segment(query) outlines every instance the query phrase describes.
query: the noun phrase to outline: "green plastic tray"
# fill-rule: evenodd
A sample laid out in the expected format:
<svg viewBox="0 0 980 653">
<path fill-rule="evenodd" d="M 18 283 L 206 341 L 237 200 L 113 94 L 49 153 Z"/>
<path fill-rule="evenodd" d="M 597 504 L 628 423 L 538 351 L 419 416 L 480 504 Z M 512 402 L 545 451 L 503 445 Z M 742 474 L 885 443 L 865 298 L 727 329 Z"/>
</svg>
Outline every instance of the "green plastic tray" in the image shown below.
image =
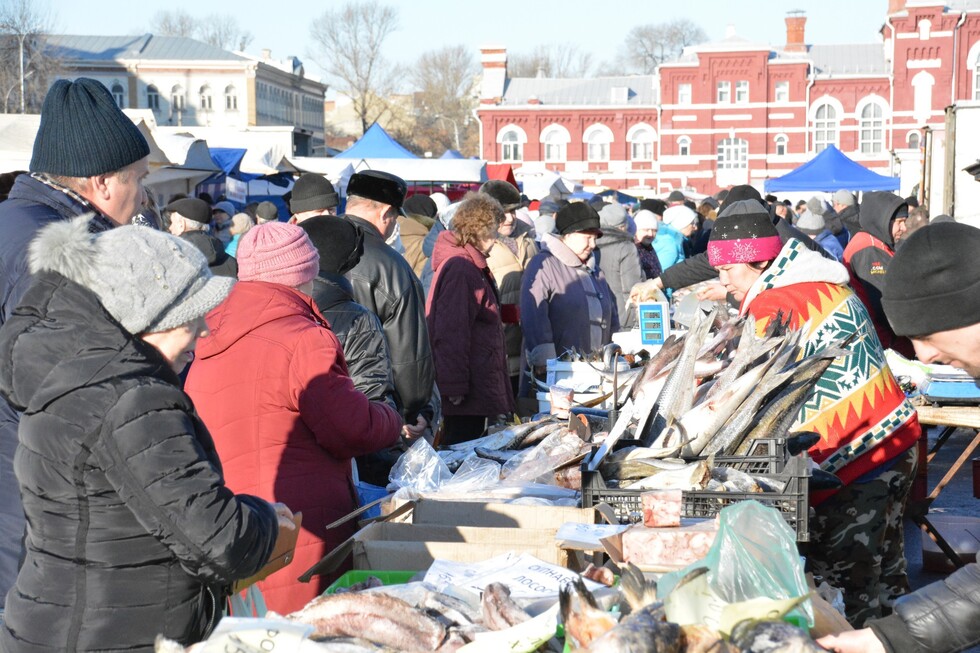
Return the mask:
<svg viewBox="0 0 980 653">
<path fill-rule="evenodd" d="M 360 570 L 353 570 L 345 573 L 335 581 L 325 590 L 324 594 L 333 594 L 339 589 L 349 587 L 363 581 L 369 577 L 373 576 L 381 580 L 384 585 L 390 585 L 405 584 L 414 576 L 419 572 L 408 571 L 382 571 Z"/>
</svg>

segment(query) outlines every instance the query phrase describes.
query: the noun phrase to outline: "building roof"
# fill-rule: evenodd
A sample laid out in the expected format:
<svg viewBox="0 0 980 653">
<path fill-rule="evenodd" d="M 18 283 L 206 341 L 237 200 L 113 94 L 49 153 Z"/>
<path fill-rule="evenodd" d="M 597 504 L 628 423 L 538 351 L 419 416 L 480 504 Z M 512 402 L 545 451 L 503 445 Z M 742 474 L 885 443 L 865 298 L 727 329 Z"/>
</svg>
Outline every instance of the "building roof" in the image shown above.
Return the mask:
<svg viewBox="0 0 980 653">
<path fill-rule="evenodd" d="M 888 75 L 889 69 L 884 54 L 884 47 L 880 44 L 863 44 L 811 45 L 806 56 L 813 62 L 814 71 L 817 77 L 848 75 Z M 780 53 L 781 58 L 789 58 L 795 55 Z"/>
<path fill-rule="evenodd" d="M 137 36 L 50 35 L 46 39 L 54 57 L 71 61 L 114 61 L 139 59 L 146 60 L 204 60 L 245 61 L 245 58 L 222 49 L 191 38 L 146 34 Z"/>
<path fill-rule="evenodd" d="M 519 78 L 508 79 L 501 105 L 527 105 L 532 98 L 536 98 L 543 105 L 563 105 L 596 106 L 611 105 L 634 106 L 655 105 L 658 100 L 658 81 L 655 75 L 639 75 L 635 76 L 605 77 L 587 79 Z"/>
</svg>

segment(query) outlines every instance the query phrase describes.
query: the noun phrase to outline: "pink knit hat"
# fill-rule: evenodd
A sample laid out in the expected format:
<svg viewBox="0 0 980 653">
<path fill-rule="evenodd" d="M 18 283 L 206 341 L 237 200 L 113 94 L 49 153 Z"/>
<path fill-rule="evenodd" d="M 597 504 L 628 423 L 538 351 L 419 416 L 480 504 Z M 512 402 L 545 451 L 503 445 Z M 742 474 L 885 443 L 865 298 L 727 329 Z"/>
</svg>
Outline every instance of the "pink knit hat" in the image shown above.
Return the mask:
<svg viewBox="0 0 980 653">
<path fill-rule="evenodd" d="M 319 268 L 319 254 L 303 229 L 293 224 L 278 222 L 270 222 L 254 227 L 241 236 L 236 255 L 239 267 L 238 279 L 242 281 L 261 281 L 280 284 L 291 287 L 297 287 L 316 278 Z"/>
</svg>

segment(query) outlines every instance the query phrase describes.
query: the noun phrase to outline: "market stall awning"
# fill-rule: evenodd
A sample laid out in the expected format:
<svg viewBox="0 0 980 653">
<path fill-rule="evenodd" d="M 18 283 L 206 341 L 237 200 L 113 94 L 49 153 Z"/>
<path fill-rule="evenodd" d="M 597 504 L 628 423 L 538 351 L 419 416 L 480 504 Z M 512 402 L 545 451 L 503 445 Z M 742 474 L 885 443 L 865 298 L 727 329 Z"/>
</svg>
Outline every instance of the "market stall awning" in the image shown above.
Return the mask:
<svg viewBox="0 0 980 653">
<path fill-rule="evenodd" d="M 378 124 L 374 123 L 359 140 L 334 158 L 375 158 L 398 159 L 418 159 L 418 157 L 396 141 Z"/>
<path fill-rule="evenodd" d="M 852 191 L 899 190 L 901 178 L 879 175 L 847 157 L 832 144 L 811 160 L 789 173 L 778 178 L 765 180 L 765 192 L 788 191 L 816 191 L 833 192 L 842 189 Z"/>
</svg>

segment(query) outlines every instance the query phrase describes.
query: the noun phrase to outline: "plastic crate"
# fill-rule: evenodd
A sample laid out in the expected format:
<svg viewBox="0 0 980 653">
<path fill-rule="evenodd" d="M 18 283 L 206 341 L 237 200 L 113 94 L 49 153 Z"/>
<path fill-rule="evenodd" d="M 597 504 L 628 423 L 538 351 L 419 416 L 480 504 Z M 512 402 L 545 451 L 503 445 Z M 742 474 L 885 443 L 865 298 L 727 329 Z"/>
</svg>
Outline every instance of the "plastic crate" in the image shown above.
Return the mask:
<svg viewBox="0 0 980 653">
<path fill-rule="evenodd" d="M 808 502 L 809 464 L 807 453 L 791 457 L 786 455 L 783 439 L 759 439 L 748 456 L 715 456 L 714 466 L 727 466 L 752 474 L 766 475 L 786 483 L 783 492 L 744 493 L 709 491 L 683 491 L 682 496 L 682 517 L 715 517 L 723 507 L 742 501 L 751 499 L 777 509 L 796 533 L 798 542 L 809 542 L 809 506 Z M 600 472 L 588 470 L 589 456 L 582 464 L 582 506 L 587 509 L 604 502 L 612 507 L 618 520 L 624 524 L 642 522 L 642 503 L 640 497 L 645 491 L 608 487 Z M 626 446 L 635 441 L 625 441 L 622 445 Z"/>
<path fill-rule="evenodd" d="M 419 572 L 409 571 L 384 571 L 362 570 L 353 570 L 347 572 L 337 579 L 322 593 L 326 595 L 335 593 L 339 589 L 348 588 L 367 579 L 369 577 L 375 577 L 382 581 L 385 586 L 392 585 L 405 584 L 414 576 Z"/>
</svg>

